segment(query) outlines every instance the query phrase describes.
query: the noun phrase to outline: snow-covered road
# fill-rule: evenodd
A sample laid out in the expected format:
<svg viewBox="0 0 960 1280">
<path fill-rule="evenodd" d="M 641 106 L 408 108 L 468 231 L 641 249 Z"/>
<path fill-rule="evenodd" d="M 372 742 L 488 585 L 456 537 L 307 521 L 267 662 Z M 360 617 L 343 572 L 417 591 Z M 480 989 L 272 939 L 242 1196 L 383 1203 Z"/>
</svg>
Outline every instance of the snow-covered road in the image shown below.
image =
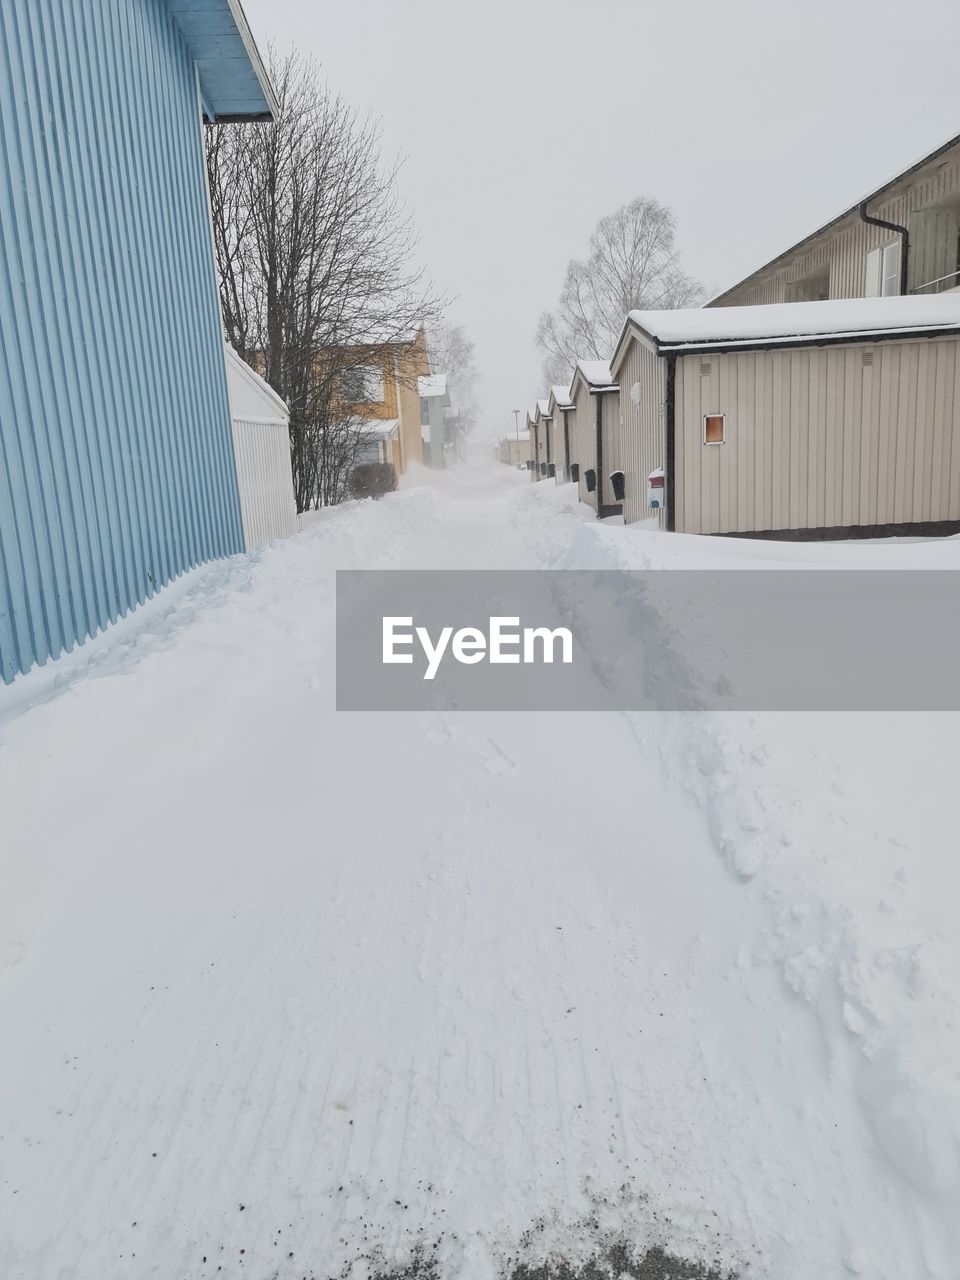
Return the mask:
<svg viewBox="0 0 960 1280">
<path fill-rule="evenodd" d="M 408 1263 L 419 1244 L 444 1280 L 493 1280 L 515 1258 L 557 1244 L 571 1257 L 617 1235 L 770 1280 L 899 1279 L 960 1274 L 942 1268 L 947 1227 L 878 1154 L 868 1118 L 854 1100 L 855 1050 L 838 1053 L 807 1003 L 790 992 L 777 965 L 756 959 L 770 903 L 718 858 L 710 815 L 664 745 L 673 732 L 656 716 L 498 714 L 338 715 L 333 708 L 333 572 L 336 567 L 539 567 L 577 537 L 583 518 L 551 488 L 484 468 L 380 501 L 338 509 L 299 539 L 199 571 L 77 656 L 2 693 L 0 715 L 3 897 L 0 906 L 0 1260 L 2 1280 L 161 1277 L 359 1277 Z"/>
</svg>

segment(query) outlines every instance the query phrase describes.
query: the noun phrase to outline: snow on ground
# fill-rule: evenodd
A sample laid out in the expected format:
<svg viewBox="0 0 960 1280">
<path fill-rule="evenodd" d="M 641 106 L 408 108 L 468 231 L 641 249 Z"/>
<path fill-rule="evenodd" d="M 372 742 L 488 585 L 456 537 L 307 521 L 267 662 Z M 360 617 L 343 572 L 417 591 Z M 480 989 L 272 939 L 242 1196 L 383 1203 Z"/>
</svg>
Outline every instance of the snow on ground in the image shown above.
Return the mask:
<svg viewBox="0 0 960 1280">
<path fill-rule="evenodd" d="M 954 1278 L 960 1253 L 958 1149 L 956 858 L 948 743 L 954 716 L 338 715 L 333 708 L 333 572 L 336 567 L 624 567 L 884 557 L 884 562 L 957 564 L 956 542 L 877 548 L 777 548 L 598 527 L 562 488 L 493 467 L 332 512 L 299 538 L 198 571 L 93 644 L 0 693 L 0 810 L 3 814 L 0 971 L 0 1276 L 7 1277 L 365 1277 L 427 1249 L 443 1279 L 492 1277 L 549 1247 L 582 1258 L 604 1233 L 775 1280 Z"/>
</svg>

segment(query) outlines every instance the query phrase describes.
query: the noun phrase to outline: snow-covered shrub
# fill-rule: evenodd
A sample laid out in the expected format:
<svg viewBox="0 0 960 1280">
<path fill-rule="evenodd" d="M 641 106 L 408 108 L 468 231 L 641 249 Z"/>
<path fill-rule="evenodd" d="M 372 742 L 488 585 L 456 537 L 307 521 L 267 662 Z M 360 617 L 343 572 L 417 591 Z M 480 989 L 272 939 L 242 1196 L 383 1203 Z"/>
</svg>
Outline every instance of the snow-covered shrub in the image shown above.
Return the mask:
<svg viewBox="0 0 960 1280">
<path fill-rule="evenodd" d="M 356 498 L 363 498 L 367 497 L 378 498 L 397 489 L 397 476 L 395 468 L 391 463 L 379 462 L 359 464 L 350 475 L 350 488 L 352 496 Z"/>
</svg>

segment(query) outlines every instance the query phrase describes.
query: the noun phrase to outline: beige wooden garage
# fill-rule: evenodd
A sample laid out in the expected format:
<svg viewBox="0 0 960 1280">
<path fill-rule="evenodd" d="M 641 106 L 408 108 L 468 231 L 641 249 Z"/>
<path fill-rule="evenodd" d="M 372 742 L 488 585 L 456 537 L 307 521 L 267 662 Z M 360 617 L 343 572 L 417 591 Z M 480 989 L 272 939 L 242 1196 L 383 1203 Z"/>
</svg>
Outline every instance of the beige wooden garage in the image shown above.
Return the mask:
<svg viewBox="0 0 960 1280">
<path fill-rule="evenodd" d="M 550 412 L 548 399 L 538 399 L 535 412 L 535 420 L 537 443 L 537 469 L 540 478 L 547 478 L 552 476 L 554 471 L 553 448 L 552 417 Z"/>
<path fill-rule="evenodd" d="M 960 532 L 960 296 L 948 296 L 864 299 L 629 314 L 612 363 L 610 376 L 620 382 L 625 481 L 624 516 L 627 523 L 654 516 L 663 528 L 687 532 L 792 538 L 832 538 Z M 664 470 L 661 506 L 649 475 Z"/>
<path fill-rule="evenodd" d="M 604 360 L 578 360 L 573 375 L 569 393 L 575 417 L 579 494 L 581 500 L 593 506 L 600 518 L 621 514 L 621 506 L 613 488 L 622 469 L 621 437 L 618 410 L 619 387 L 612 377 L 609 365 Z"/>
<path fill-rule="evenodd" d="M 568 388 L 563 386 L 552 386 L 548 401 L 548 407 L 552 422 L 553 449 L 556 474 L 561 481 L 569 481 L 574 477 L 571 469 L 576 463 L 576 443 L 574 409 Z"/>
</svg>

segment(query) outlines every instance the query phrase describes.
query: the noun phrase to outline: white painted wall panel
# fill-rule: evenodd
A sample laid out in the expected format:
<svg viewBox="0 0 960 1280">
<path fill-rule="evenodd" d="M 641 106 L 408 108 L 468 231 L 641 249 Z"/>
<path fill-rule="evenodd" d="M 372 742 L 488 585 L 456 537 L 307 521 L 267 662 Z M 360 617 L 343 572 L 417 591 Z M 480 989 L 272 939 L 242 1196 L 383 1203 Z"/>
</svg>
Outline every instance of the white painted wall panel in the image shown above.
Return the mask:
<svg viewBox="0 0 960 1280">
<path fill-rule="evenodd" d="M 234 418 L 233 435 L 245 549 L 249 551 L 276 539 L 289 537 L 299 529 L 292 477 L 289 434 L 286 422 Z"/>
</svg>

